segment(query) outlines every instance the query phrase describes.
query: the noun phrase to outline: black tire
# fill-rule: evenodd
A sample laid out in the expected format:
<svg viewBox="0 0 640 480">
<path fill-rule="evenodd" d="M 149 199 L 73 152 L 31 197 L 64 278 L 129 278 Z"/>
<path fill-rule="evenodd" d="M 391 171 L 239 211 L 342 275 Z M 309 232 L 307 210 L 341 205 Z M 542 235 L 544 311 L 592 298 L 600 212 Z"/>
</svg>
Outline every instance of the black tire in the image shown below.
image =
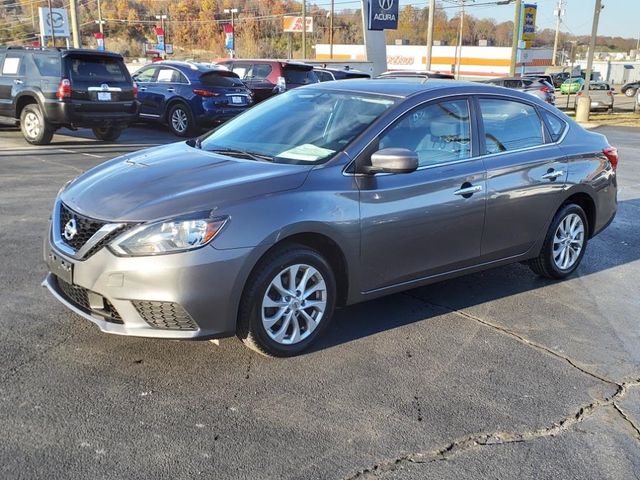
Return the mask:
<svg viewBox="0 0 640 480">
<path fill-rule="evenodd" d="M 637 89 L 633 88 L 629 88 L 625 90 L 624 93 L 627 97 L 633 97 L 636 93 Z"/>
<path fill-rule="evenodd" d="M 23 136 L 28 143 L 36 145 L 45 145 L 50 144 L 55 130 L 48 124 L 38 104 L 28 104 L 22 109 L 20 116 L 20 126 Z"/>
<path fill-rule="evenodd" d="M 112 126 L 108 127 L 93 127 L 92 130 L 95 136 L 98 140 L 105 141 L 114 141 L 118 139 L 121 135 L 122 131 L 122 127 L 115 127 Z"/>
<path fill-rule="evenodd" d="M 195 122 L 190 108 L 185 103 L 175 103 L 169 110 L 167 117 L 167 124 L 174 135 L 181 137 L 188 137 L 192 136 L 195 129 Z M 178 116 L 184 121 L 184 127 L 180 126 L 183 124 L 173 117 Z"/>
<path fill-rule="evenodd" d="M 589 226 L 587 218 L 584 211 L 579 205 L 569 203 L 562 206 L 556 214 L 552 222 L 546 235 L 544 243 L 539 256 L 529 262 L 530 268 L 538 275 L 551 279 L 562 279 L 567 277 L 573 273 L 578 267 L 583 257 L 587 247 L 589 232 Z M 566 218 L 573 214 L 578 215 L 582 221 L 584 231 L 581 249 L 575 261 L 567 268 L 560 268 L 554 259 L 554 239 L 559 226 Z"/>
<path fill-rule="evenodd" d="M 244 289 L 239 310 L 237 329 L 237 335 L 246 346 L 266 356 L 275 357 L 289 357 L 300 353 L 316 340 L 329 323 L 335 310 L 336 298 L 336 288 L 335 275 L 327 261 L 316 251 L 301 245 L 288 245 L 271 253 L 258 264 L 251 275 Z M 298 264 L 312 266 L 321 276 L 326 288 L 326 306 L 323 314 L 316 326 L 304 339 L 296 343 L 288 345 L 278 342 L 270 337 L 262 320 L 262 304 L 267 295 L 272 281 L 289 267 Z M 306 321 L 296 313 L 290 321 L 291 327 L 296 323 L 300 332 Z M 288 327 L 284 327 L 284 319 L 281 324 L 276 323 L 274 327 L 288 331 Z"/>
</svg>

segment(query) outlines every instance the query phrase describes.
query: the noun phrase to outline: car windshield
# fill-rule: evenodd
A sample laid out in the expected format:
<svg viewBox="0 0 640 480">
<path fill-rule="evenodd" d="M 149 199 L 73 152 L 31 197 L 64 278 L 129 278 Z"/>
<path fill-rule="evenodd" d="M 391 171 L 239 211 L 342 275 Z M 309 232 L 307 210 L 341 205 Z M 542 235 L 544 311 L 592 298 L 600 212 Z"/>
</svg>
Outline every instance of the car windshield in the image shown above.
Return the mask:
<svg viewBox="0 0 640 480">
<path fill-rule="evenodd" d="M 203 139 L 198 145 L 204 150 L 221 152 L 236 156 L 243 153 L 242 158 L 270 161 L 289 164 L 315 164 L 324 163 L 361 133 L 384 112 L 399 100 L 390 97 L 347 92 L 309 90 L 303 89 L 289 91 L 260 104 L 218 128 Z"/>
</svg>

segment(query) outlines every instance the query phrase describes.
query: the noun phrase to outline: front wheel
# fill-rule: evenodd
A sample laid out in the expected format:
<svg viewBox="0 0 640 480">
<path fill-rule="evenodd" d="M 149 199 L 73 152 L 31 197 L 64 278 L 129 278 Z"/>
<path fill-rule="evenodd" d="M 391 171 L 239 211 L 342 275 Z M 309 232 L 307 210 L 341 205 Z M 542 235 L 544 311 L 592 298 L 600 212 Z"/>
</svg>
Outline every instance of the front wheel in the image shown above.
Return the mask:
<svg viewBox="0 0 640 480">
<path fill-rule="evenodd" d="M 631 88 L 629 88 L 624 92 L 627 97 L 633 97 L 635 94 L 637 90 L 638 89 Z"/>
<path fill-rule="evenodd" d="M 557 213 L 547 233 L 540 255 L 536 258 L 530 261 L 530 267 L 537 274 L 550 279 L 564 279 L 577 269 L 583 257 L 587 245 L 588 231 L 588 223 L 583 209 L 575 204 L 565 204 Z"/>
<path fill-rule="evenodd" d="M 239 312 L 237 334 L 246 346 L 266 356 L 285 357 L 296 355 L 308 347 L 326 327 L 334 312 L 336 300 L 336 285 L 334 273 L 328 263 L 318 252 L 303 246 L 290 246 L 289 248 L 276 251 L 261 262 L 251 276 L 244 291 Z"/>
<path fill-rule="evenodd" d="M 94 127 L 92 130 L 95 136 L 98 140 L 105 141 L 114 141 L 118 139 L 122 133 L 122 129 L 119 127 Z"/>
</svg>

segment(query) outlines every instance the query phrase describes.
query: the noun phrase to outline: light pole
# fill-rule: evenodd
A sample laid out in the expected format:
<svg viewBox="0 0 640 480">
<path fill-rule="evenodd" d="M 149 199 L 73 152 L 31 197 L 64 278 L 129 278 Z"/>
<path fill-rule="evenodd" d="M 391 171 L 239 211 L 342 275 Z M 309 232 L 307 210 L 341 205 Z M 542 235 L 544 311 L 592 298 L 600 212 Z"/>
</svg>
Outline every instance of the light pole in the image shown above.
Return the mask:
<svg viewBox="0 0 640 480">
<path fill-rule="evenodd" d="M 557 9 L 554 13 L 557 18 L 556 23 L 556 29 L 554 42 L 554 46 L 552 58 L 552 65 L 555 66 L 557 65 L 557 53 L 559 37 L 561 18 L 564 13 L 563 6 L 563 0 L 559 0 L 558 3 Z"/>
<path fill-rule="evenodd" d="M 600 12 L 603 8 L 601 0 L 596 0 L 595 5 L 591 36 L 588 56 L 587 61 L 587 65 L 585 73 L 585 84 L 586 95 L 582 95 L 579 99 L 576 108 L 576 121 L 588 122 L 589 118 L 591 102 L 589 95 L 591 76 L 597 36 Z"/>
<path fill-rule="evenodd" d="M 427 37 L 427 49 L 425 62 L 426 64 L 426 70 L 429 71 L 431 70 L 432 57 L 433 37 L 434 20 L 435 8 L 435 0 L 430 0 L 428 16 Z"/>
<path fill-rule="evenodd" d="M 302 49 L 303 59 L 306 59 L 306 0 L 303 0 L 302 4 Z"/>
<path fill-rule="evenodd" d="M 519 48 L 519 43 L 521 27 L 520 23 L 522 14 L 522 0 L 516 0 L 515 8 L 513 33 L 512 44 L 511 60 L 510 65 L 510 75 L 511 77 L 515 76 L 516 65 L 518 48 Z"/>
<path fill-rule="evenodd" d="M 234 58 L 235 54 L 235 14 L 239 12 L 240 11 L 236 8 L 233 8 L 229 9 L 225 9 L 222 11 L 226 14 L 230 14 L 231 16 L 231 29 L 232 31 L 230 55 L 231 58 Z"/>
<path fill-rule="evenodd" d="M 333 46 L 334 40 L 333 36 L 334 32 L 333 33 L 334 27 L 334 0 L 331 0 L 330 11 L 330 21 L 329 30 L 330 52 L 330 59 L 333 59 Z M 306 18 L 305 20 L 305 28 L 306 26 Z"/>
<path fill-rule="evenodd" d="M 460 77 L 460 67 L 462 55 L 463 29 L 464 27 L 465 5 L 467 1 L 476 1 L 474 0 L 458 0 L 461 8 L 460 12 L 459 33 L 458 44 L 456 50 L 456 58 L 455 77 L 458 81 Z"/>
</svg>

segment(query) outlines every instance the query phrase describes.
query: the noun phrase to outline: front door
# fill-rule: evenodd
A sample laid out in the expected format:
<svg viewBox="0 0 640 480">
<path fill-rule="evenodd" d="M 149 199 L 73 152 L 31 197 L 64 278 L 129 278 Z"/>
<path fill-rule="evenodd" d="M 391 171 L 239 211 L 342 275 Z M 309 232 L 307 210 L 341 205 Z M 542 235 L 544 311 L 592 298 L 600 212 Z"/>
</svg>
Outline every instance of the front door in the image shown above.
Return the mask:
<svg viewBox="0 0 640 480">
<path fill-rule="evenodd" d="M 157 106 L 157 102 L 153 90 L 154 84 L 159 68 L 160 67 L 154 66 L 144 67 L 134 74 L 133 79 L 137 83 L 139 92 L 138 94 L 138 98 L 140 102 L 140 114 L 143 118 L 147 117 L 158 118 L 159 114 Z"/>
<path fill-rule="evenodd" d="M 419 158 L 419 170 L 408 174 L 381 174 L 357 177 L 361 206 L 361 282 L 364 291 L 370 291 L 470 266 L 479 259 L 485 212 L 485 170 L 483 162 L 476 154 L 469 100 L 462 98 L 433 102 L 417 107 L 402 117 L 379 137 L 364 155 L 369 155 L 377 149 L 392 148 L 406 148 L 416 152 Z"/>
</svg>

